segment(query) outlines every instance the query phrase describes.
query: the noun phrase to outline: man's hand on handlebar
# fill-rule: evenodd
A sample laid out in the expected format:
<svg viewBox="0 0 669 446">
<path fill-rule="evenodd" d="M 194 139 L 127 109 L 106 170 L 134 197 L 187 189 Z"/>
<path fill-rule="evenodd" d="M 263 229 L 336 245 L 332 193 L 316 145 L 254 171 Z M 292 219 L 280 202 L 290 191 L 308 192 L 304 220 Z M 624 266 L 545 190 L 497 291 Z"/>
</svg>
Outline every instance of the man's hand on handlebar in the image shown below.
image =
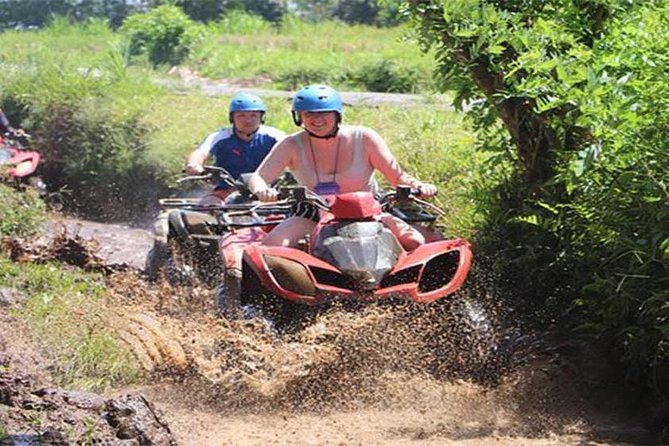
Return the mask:
<svg viewBox="0 0 669 446">
<path fill-rule="evenodd" d="M 20 128 L 17 128 L 16 130 L 15 128 L 13 133 L 15 137 L 30 138 L 31 135 L 27 133 L 24 129 Z"/>
<path fill-rule="evenodd" d="M 194 164 L 190 164 L 190 163 L 185 166 L 185 170 L 186 174 L 193 176 L 201 175 L 203 174 L 205 170 L 203 166 L 204 165 Z"/>
<path fill-rule="evenodd" d="M 437 193 L 437 189 L 435 185 L 430 183 L 426 183 L 420 182 L 414 186 L 420 192 L 420 196 L 423 198 L 429 198 L 435 196 Z"/>
</svg>

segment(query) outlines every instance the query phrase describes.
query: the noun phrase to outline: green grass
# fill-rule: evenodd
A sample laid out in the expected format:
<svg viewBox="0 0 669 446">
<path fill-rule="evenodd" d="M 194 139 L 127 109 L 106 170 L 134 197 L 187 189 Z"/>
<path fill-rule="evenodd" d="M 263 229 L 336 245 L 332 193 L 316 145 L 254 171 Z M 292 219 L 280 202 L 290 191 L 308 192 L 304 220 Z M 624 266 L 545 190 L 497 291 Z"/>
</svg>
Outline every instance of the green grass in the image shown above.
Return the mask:
<svg viewBox="0 0 669 446">
<path fill-rule="evenodd" d="M 416 70 L 414 91 L 432 87 L 430 76 L 436 65 L 432 57 L 422 54 L 416 44 L 403 39 L 407 29 L 401 28 L 379 28 L 361 25 L 350 26 L 337 22 L 308 23 L 297 20 L 291 20 L 279 28 L 261 27 L 252 34 L 241 34 L 222 27 L 213 31 L 211 36 L 195 49 L 191 62 L 203 76 L 211 78 L 241 79 L 268 78 L 274 86 L 290 89 L 296 88 L 291 83 L 329 82 L 338 87 L 362 89 L 361 85 L 351 81 L 351 76 L 368 65 L 387 60 L 401 68 Z"/>
<path fill-rule="evenodd" d="M 139 376 L 139 367 L 131 355 L 107 329 L 109 317 L 104 304 L 104 284 L 100 276 L 75 269 L 67 269 L 56 263 L 38 264 L 24 263 L 20 264 L 14 263 L 4 256 L 0 256 L 0 286 L 21 290 L 29 296 L 28 300 L 18 311 L 20 317 L 28 323 L 33 337 L 55 363 L 55 371 L 60 385 L 69 388 L 100 391 L 116 384 L 132 382 Z"/>
<path fill-rule="evenodd" d="M 21 236 L 29 234 L 34 231 L 41 221 L 46 218 L 46 207 L 35 190 L 29 188 L 24 191 L 18 191 L 6 185 L 0 184 L 0 236 L 14 235 Z"/>
<path fill-rule="evenodd" d="M 55 263 L 39 264 L 15 263 L 0 253 L 0 287 L 20 290 L 30 297 L 17 311 L 20 318 L 28 323 L 33 337 L 56 364 L 55 373 L 60 384 L 70 388 L 94 390 L 103 390 L 115 384 L 135 381 L 139 373 L 138 365 L 127 350 L 119 344 L 106 327 L 109 318 L 104 305 L 105 292 L 103 278 L 97 274 L 86 273 L 74 268 L 67 268 Z M 44 204 L 31 190 L 18 191 L 0 184 L 0 236 L 29 235 L 47 216 Z"/>
</svg>

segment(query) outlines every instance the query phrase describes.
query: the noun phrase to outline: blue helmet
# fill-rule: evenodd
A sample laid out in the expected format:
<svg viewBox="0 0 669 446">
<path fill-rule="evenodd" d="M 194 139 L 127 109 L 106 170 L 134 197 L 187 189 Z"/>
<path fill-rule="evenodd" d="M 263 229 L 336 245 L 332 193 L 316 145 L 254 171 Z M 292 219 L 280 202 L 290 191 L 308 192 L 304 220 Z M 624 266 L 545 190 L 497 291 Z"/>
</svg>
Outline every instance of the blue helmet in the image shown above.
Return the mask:
<svg viewBox="0 0 669 446">
<path fill-rule="evenodd" d="M 230 123 L 233 123 L 233 112 L 238 111 L 257 111 L 261 112 L 261 122 L 264 122 L 264 115 L 266 111 L 265 105 L 261 98 L 255 95 L 243 93 L 240 93 L 233 97 L 229 106 L 229 119 Z"/>
<path fill-rule="evenodd" d="M 294 121 L 298 127 L 302 123 L 298 113 L 305 111 L 316 112 L 325 112 L 332 111 L 337 112 L 340 121 L 343 112 L 342 101 L 338 92 L 334 89 L 326 85 L 319 84 L 315 84 L 304 87 L 297 92 L 293 100 L 292 112 Z"/>
</svg>

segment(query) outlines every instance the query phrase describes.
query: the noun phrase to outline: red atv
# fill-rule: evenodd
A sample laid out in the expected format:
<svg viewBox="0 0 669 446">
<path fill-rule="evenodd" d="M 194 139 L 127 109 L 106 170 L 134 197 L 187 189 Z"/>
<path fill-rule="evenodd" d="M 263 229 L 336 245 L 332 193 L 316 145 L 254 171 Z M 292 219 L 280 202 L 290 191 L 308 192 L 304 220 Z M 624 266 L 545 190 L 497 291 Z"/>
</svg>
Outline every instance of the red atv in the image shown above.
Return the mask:
<svg viewBox="0 0 669 446">
<path fill-rule="evenodd" d="M 219 251 L 225 262 L 224 284 L 217 291 L 218 308 L 226 314 L 239 314 L 241 309 L 252 308 L 259 310 L 280 326 L 291 321 L 293 313 L 306 307 L 344 301 L 375 301 L 389 299 L 406 299 L 420 303 L 429 303 L 453 293 L 459 289 L 468 275 L 472 260 L 471 245 L 464 239 L 445 239 L 434 227 L 436 216 L 428 211 L 443 213 L 438 208 L 420 199 L 407 187 L 399 187 L 396 191 L 377 199 L 372 193 L 360 192 L 337 195 L 330 204 L 324 199 L 301 188 L 283 189 L 291 194 L 287 200 L 269 205 L 271 211 L 258 214 L 268 205 L 260 204 L 244 215 L 252 217 L 246 224 L 237 224 L 230 218 L 235 216 L 224 212 L 218 218 L 228 231 L 219 240 Z M 302 240 L 299 248 L 261 245 L 262 240 L 283 215 L 274 213 L 278 205 L 307 201 L 321 209 L 321 218 L 313 232 Z M 428 242 L 411 251 L 406 251 L 393 234 L 380 220 L 381 213 L 389 213 L 411 224 L 425 235 Z"/>
<path fill-rule="evenodd" d="M 252 211 L 259 204 L 251 194 L 246 184 L 249 174 L 244 174 L 238 179 L 234 179 L 232 175 L 224 169 L 216 166 L 205 166 L 203 174 L 183 177 L 176 182 L 181 185 L 196 181 L 203 181 L 217 183 L 223 181 L 234 190 L 226 199 L 223 205 L 199 205 L 199 198 L 163 198 L 159 200 L 161 211 L 154 223 L 154 245 L 148 254 L 144 270 L 149 280 L 154 280 L 163 275 L 172 284 L 189 284 L 195 279 L 212 286 L 219 284 L 221 273 L 218 251 L 219 238 L 232 228 L 241 228 L 249 224 L 254 225 L 258 218 L 268 218 L 269 214 L 288 214 L 289 207 L 265 205 L 259 214 Z"/>
<path fill-rule="evenodd" d="M 40 162 L 40 154 L 34 151 L 27 150 L 18 138 L 10 133 L 5 133 L 0 139 L 0 165 L 6 166 L 5 171 L 8 176 L 13 179 L 16 184 L 22 184 L 26 183 L 34 187 L 41 193 L 46 193 L 46 186 L 39 176 L 34 175 L 37 168 Z"/>
</svg>

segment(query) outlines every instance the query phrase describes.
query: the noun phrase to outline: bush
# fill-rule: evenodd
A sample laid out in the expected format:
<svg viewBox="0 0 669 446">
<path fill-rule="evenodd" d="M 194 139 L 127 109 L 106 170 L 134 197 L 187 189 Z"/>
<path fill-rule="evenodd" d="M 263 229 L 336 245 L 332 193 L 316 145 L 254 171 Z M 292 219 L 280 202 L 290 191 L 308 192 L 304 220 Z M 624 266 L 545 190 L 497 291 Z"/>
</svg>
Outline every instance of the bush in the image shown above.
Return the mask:
<svg viewBox="0 0 669 446">
<path fill-rule="evenodd" d="M 408 3 L 424 43 L 436 47 L 442 85 L 456 88 L 459 104 L 478 102 L 470 114 L 479 133 L 480 148 L 493 154 L 483 173 L 482 209 L 489 223 L 481 231 L 493 252 L 501 254 L 500 268 L 516 279 L 511 285 L 524 306 L 530 300 L 536 308 L 549 309 L 542 321 L 556 320 L 606 343 L 627 364 L 629 376 L 645 391 L 637 393 L 648 401 L 654 396 L 669 402 L 669 197 L 668 114 L 669 78 L 666 68 L 669 28 L 666 20 L 667 0 L 574 2 L 440 2 L 417 0 Z M 526 312 L 536 322 L 537 314 Z"/>
<path fill-rule="evenodd" d="M 31 189 L 27 189 L 24 191 L 18 191 L 8 186 L 0 184 L 0 236 L 23 236 L 32 233 L 37 227 L 46 217 L 46 208 L 43 202 L 38 196 L 37 192 Z"/>
<path fill-rule="evenodd" d="M 190 53 L 196 43 L 204 37 L 206 28 L 194 22 L 180 9 L 174 6 L 165 5 L 154 9 L 147 13 L 130 15 L 124 22 L 120 30 L 130 41 L 132 54 L 139 54 L 146 52 L 150 61 L 155 65 L 166 63 L 177 64 L 183 61 Z"/>
<path fill-rule="evenodd" d="M 163 190 L 160 167 L 152 164 L 147 160 L 145 140 L 148 131 L 139 122 L 139 116 L 129 116 L 124 119 L 117 119 L 94 99 L 73 104 L 52 104 L 43 111 L 39 136 L 40 146 L 49 165 L 48 174 L 45 178 L 50 186 L 63 187 L 70 193 L 68 208 L 87 217 L 109 221 L 141 221 L 155 208 L 158 196 Z"/>
<path fill-rule="evenodd" d="M 281 88 L 289 90 L 295 90 L 300 88 L 305 85 L 320 83 L 329 83 L 329 70 L 325 68 L 308 68 L 296 67 L 295 69 L 281 73 L 274 79 Z"/>
<path fill-rule="evenodd" d="M 381 92 L 408 93 L 413 93 L 419 91 L 423 82 L 420 78 L 418 69 L 411 67 L 400 66 L 393 61 L 384 58 L 363 66 L 359 69 L 350 75 L 350 79 L 357 85 L 361 86 L 368 91 Z"/>
<path fill-rule="evenodd" d="M 262 32 L 273 30 L 273 25 L 262 17 L 239 10 L 234 10 L 227 13 L 218 24 L 218 28 L 224 33 L 238 35 L 255 35 Z"/>
</svg>

